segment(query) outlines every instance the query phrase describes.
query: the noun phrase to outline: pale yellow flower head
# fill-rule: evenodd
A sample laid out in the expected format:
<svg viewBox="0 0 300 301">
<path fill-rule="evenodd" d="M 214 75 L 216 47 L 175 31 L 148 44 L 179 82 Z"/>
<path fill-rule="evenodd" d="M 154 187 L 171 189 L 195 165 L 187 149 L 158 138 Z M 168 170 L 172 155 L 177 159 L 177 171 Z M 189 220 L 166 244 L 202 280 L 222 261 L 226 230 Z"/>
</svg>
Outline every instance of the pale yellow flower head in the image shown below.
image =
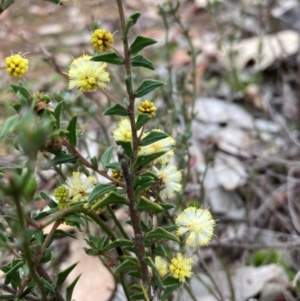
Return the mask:
<svg viewBox="0 0 300 301">
<path fill-rule="evenodd" d="M 212 217 L 209 211 L 205 209 L 198 209 L 195 207 L 187 207 L 183 212 L 179 214 L 175 221 L 175 223 L 178 228 L 177 232 L 177 236 L 182 236 L 187 232 L 188 236 L 185 242 L 188 246 L 193 247 L 207 245 L 209 241 L 210 241 L 212 237 L 215 224 L 215 220 Z"/>
<path fill-rule="evenodd" d="M 174 278 L 179 279 L 179 281 L 184 282 L 185 282 L 185 278 L 190 278 L 192 274 L 191 271 L 193 262 L 194 262 L 192 258 L 188 257 L 183 257 L 181 253 L 177 253 L 176 257 L 174 257 L 171 261 L 170 268 L 169 266 L 170 271 Z"/>
<path fill-rule="evenodd" d="M 118 125 L 118 128 L 113 131 L 113 136 L 115 141 L 131 141 L 132 139 L 132 135 L 130 122 L 128 118 L 125 118 L 121 120 Z M 140 130 L 136 132 L 139 137 L 141 130 Z M 143 138 L 145 135 L 145 133 L 143 133 Z"/>
<path fill-rule="evenodd" d="M 154 164 L 161 163 L 159 164 L 165 165 L 169 163 L 170 159 L 170 158 L 174 156 L 174 152 L 173 149 L 176 143 L 174 139 L 170 136 L 169 137 L 162 139 L 151 144 L 140 148 L 138 154 L 141 155 L 147 155 L 152 154 L 158 152 L 164 151 L 167 152 L 163 155 L 157 158 L 154 162 Z M 163 131 L 159 129 L 154 129 L 153 131 L 159 132 L 163 132 Z"/>
<path fill-rule="evenodd" d="M 159 256 L 156 256 L 155 259 L 155 266 L 157 269 L 161 278 L 163 278 L 168 272 L 168 265 L 166 260 Z"/>
<path fill-rule="evenodd" d="M 107 86 L 105 85 L 110 82 L 109 74 L 105 70 L 107 63 L 100 62 L 90 61 L 91 57 L 92 56 L 84 55 L 73 61 L 70 67 L 69 72 L 69 89 L 75 88 L 75 87 L 79 88 L 82 92 L 93 91 L 99 88 L 103 89 Z"/>
<path fill-rule="evenodd" d="M 158 177 L 162 180 L 164 187 L 160 192 L 160 196 L 163 200 L 171 198 L 174 196 L 175 192 L 179 192 L 182 188 L 182 186 L 180 183 L 182 178 L 182 174 L 181 172 L 177 170 L 176 166 L 171 164 L 167 164 L 169 165 L 163 166 L 159 169 L 158 169 L 154 167 L 154 171 Z"/>
<path fill-rule="evenodd" d="M 91 176 L 87 177 L 85 174 L 78 172 L 72 172 L 72 177 L 68 177 L 65 186 L 68 188 L 69 192 L 69 196 L 72 202 L 83 200 L 87 198 L 90 193 L 94 188 L 96 184 L 96 180 L 95 178 Z"/>
<path fill-rule="evenodd" d="M 96 29 L 93 34 L 91 42 L 94 47 L 95 50 L 100 51 L 104 51 L 102 52 L 109 50 L 111 45 L 114 43 L 113 34 L 108 31 L 104 29 Z"/>
<path fill-rule="evenodd" d="M 28 71 L 29 67 L 29 63 L 28 59 L 25 58 L 19 54 L 12 54 L 12 55 L 6 58 L 6 70 L 9 75 L 18 78 L 20 78 Z"/>
</svg>

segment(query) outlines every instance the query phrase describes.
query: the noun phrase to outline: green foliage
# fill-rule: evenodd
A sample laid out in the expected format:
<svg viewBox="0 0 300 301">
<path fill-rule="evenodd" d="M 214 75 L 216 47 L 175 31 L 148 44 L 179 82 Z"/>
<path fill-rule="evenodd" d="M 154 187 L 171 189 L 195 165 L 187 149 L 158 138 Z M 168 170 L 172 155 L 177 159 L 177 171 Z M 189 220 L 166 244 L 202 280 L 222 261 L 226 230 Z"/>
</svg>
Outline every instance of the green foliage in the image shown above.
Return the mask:
<svg viewBox="0 0 300 301">
<path fill-rule="evenodd" d="M 151 61 L 150 61 L 147 59 L 142 55 L 139 54 L 131 58 L 131 65 L 134 67 L 142 67 L 147 68 L 151 70 L 155 70 L 154 66 Z"/>
<path fill-rule="evenodd" d="M 130 47 L 130 52 L 131 54 L 135 54 L 140 51 L 146 47 L 154 44 L 158 42 L 157 41 L 153 39 L 142 36 L 137 36 L 135 40 Z"/>
<path fill-rule="evenodd" d="M 162 86 L 166 84 L 165 83 L 161 81 L 155 80 L 144 80 L 140 86 L 137 89 L 135 93 L 136 97 L 140 98 L 141 97 L 147 94 L 157 88 Z"/>
<path fill-rule="evenodd" d="M 120 105 L 118 104 L 116 104 L 106 109 L 103 113 L 103 115 L 107 115 L 107 116 L 111 115 L 124 116 L 128 116 L 128 113 L 126 109 Z"/>
<path fill-rule="evenodd" d="M 91 58 L 92 62 L 93 61 L 105 62 L 117 65 L 122 65 L 124 60 L 115 53 L 106 53 L 108 54 L 103 54 L 97 55 Z"/>
</svg>

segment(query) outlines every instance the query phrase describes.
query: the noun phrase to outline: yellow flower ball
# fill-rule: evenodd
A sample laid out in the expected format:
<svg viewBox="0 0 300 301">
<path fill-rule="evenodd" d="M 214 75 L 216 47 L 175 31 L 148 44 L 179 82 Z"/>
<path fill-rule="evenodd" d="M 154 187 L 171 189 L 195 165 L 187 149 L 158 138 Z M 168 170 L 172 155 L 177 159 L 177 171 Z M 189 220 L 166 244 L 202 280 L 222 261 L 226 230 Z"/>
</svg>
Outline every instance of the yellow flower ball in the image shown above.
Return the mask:
<svg viewBox="0 0 300 301">
<path fill-rule="evenodd" d="M 14 54 L 16 55 L 12 55 L 6 58 L 6 70 L 9 75 L 18 78 L 20 78 L 28 71 L 29 67 L 29 60 L 23 57 L 19 54 Z"/>
</svg>

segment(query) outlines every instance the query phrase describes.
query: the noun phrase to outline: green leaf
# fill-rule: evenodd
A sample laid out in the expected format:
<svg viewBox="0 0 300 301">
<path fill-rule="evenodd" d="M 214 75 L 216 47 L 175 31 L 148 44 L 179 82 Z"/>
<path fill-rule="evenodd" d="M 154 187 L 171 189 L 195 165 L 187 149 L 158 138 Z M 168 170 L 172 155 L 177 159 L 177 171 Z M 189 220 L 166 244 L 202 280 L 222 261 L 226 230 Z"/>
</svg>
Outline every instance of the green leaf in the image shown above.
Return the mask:
<svg viewBox="0 0 300 301">
<path fill-rule="evenodd" d="M 127 38 L 128 32 L 130 27 L 132 27 L 137 21 L 141 14 L 138 12 L 134 12 L 134 13 L 130 15 L 125 25 L 124 31 L 123 33 L 123 37 L 124 39 Z"/>
<path fill-rule="evenodd" d="M 152 117 L 150 114 L 146 114 L 142 113 L 140 115 L 139 113 L 136 123 L 136 130 L 138 130 L 142 128 L 142 126 L 146 124 Z"/>
<path fill-rule="evenodd" d="M 24 106 L 28 105 L 30 100 L 31 100 L 31 96 L 27 89 L 22 85 L 18 85 L 12 84 L 11 87 L 19 100 L 22 106 Z"/>
<path fill-rule="evenodd" d="M 58 165 L 66 163 L 72 163 L 76 162 L 76 157 L 70 154 L 66 154 L 62 152 L 58 154 L 51 160 L 52 165 Z"/>
<path fill-rule="evenodd" d="M 125 79 L 125 83 L 127 90 L 127 91 L 129 95 L 132 94 L 132 76 L 126 76 Z"/>
<path fill-rule="evenodd" d="M 140 267 L 138 262 L 136 258 L 131 258 L 133 259 L 128 259 L 123 262 L 116 268 L 115 273 L 115 274 L 119 274 L 120 272 L 129 271 L 135 269 L 139 269 Z"/>
<path fill-rule="evenodd" d="M 73 269 L 77 266 L 78 262 L 77 262 L 66 269 L 58 273 L 57 277 L 56 284 L 57 287 L 61 286 L 68 276 Z"/>
<path fill-rule="evenodd" d="M 172 276 L 168 276 L 162 281 L 163 283 L 163 285 L 167 286 L 176 284 L 180 284 L 181 282 L 177 279 Z"/>
<path fill-rule="evenodd" d="M 48 216 L 58 211 L 58 209 L 56 208 L 52 208 L 52 209 L 45 211 L 43 211 L 36 215 L 33 219 L 36 221 Z"/>
<path fill-rule="evenodd" d="M 134 57 L 131 58 L 131 65 L 134 67 L 143 67 L 151 70 L 155 70 L 155 68 L 151 61 L 146 58 L 142 55 L 139 54 Z"/>
<path fill-rule="evenodd" d="M 125 197 L 122 196 L 112 191 L 111 191 L 106 197 L 100 200 L 96 204 L 92 206 L 92 210 L 96 210 L 100 208 L 108 205 L 123 204 L 127 205 L 128 203 Z"/>
<path fill-rule="evenodd" d="M 177 283 L 179 284 L 174 284 L 166 287 L 166 288 L 161 298 L 161 301 L 167 300 L 172 293 L 182 285 L 181 283 Z"/>
<path fill-rule="evenodd" d="M 76 127 L 77 119 L 77 115 L 76 115 L 74 116 L 73 116 L 67 128 L 68 133 L 66 135 L 72 146 L 76 146 L 77 142 Z"/>
<path fill-rule="evenodd" d="M 177 207 L 176 206 L 176 205 L 171 204 L 167 203 L 163 203 L 159 202 L 158 204 L 165 210 L 169 210 Z"/>
<path fill-rule="evenodd" d="M 143 168 L 150 164 L 152 161 L 166 153 L 166 151 L 160 151 L 162 152 L 158 152 L 147 155 L 140 155 L 138 156 L 134 166 L 136 170 L 140 168 Z"/>
<path fill-rule="evenodd" d="M 50 292 L 54 292 L 55 291 L 51 283 L 50 284 L 47 280 L 43 279 L 43 283 L 46 290 L 46 291 Z"/>
<path fill-rule="evenodd" d="M 124 116 L 128 116 L 128 113 L 126 109 L 122 106 L 118 104 L 116 104 L 106 109 L 103 113 L 103 115 L 113 115 Z"/>
<path fill-rule="evenodd" d="M 98 160 L 95 156 L 91 158 L 91 163 L 94 170 L 98 170 Z"/>
<path fill-rule="evenodd" d="M 166 240 L 170 240 L 178 242 L 180 241 L 178 237 L 171 233 L 165 230 L 164 228 L 159 227 L 153 230 L 152 230 L 146 234 L 146 239 L 150 239 L 161 240 L 161 239 Z"/>
<path fill-rule="evenodd" d="M 75 287 L 77 282 L 79 279 L 81 275 L 81 274 L 67 287 L 66 292 L 66 301 L 72 301 L 72 297 L 73 291 Z"/>
<path fill-rule="evenodd" d="M 144 190 L 149 188 L 155 181 L 152 177 L 144 175 L 140 175 L 142 176 L 136 176 L 133 182 L 134 189 L 135 191 L 135 195 L 138 195 L 139 193 L 144 191 Z"/>
<path fill-rule="evenodd" d="M 168 256 L 166 251 L 164 247 L 161 245 L 159 245 L 155 247 L 154 251 L 155 255 L 162 256 L 162 257 L 166 257 Z"/>
<path fill-rule="evenodd" d="M 107 170 L 108 169 L 115 169 L 121 171 L 122 171 L 122 170 L 121 166 L 119 162 L 113 162 L 106 165 Z"/>
<path fill-rule="evenodd" d="M 24 264 L 25 263 L 21 260 L 15 260 L 11 263 L 12 265 L 12 266 L 6 273 L 5 277 L 4 284 L 7 285 L 11 282 L 16 273 L 18 273 L 19 268 L 23 266 Z"/>
<path fill-rule="evenodd" d="M 107 193 L 115 190 L 116 189 L 115 185 L 111 184 L 98 184 L 93 190 L 90 194 L 87 201 L 89 203 L 101 197 Z"/>
<path fill-rule="evenodd" d="M 113 52 L 114 53 L 108 53 L 97 55 L 91 58 L 91 61 L 104 62 L 105 62 L 117 65 L 122 65 L 123 63 L 123 59 L 117 55 L 117 54 Z"/>
<path fill-rule="evenodd" d="M 161 86 L 165 85 L 165 83 L 161 81 L 155 80 L 144 80 L 141 85 L 140 85 L 136 91 L 135 95 L 139 98 L 147 94 L 153 90 Z"/>
<path fill-rule="evenodd" d="M 133 247 L 133 242 L 131 240 L 123 239 L 116 239 L 116 240 L 109 244 L 100 251 L 105 252 L 114 248 L 121 247 L 125 248 L 126 247 Z"/>
<path fill-rule="evenodd" d="M 166 138 L 170 136 L 169 135 L 163 132 L 159 131 L 153 131 L 148 134 L 140 141 L 140 145 L 143 146 L 149 145 L 155 142 Z"/>
<path fill-rule="evenodd" d="M 122 146 L 124 150 L 126 155 L 129 157 L 131 157 L 132 153 L 131 141 L 124 141 L 118 140 L 120 141 L 116 141 L 117 146 L 118 145 L 121 145 Z"/>
<path fill-rule="evenodd" d="M 56 121 L 56 126 L 58 130 L 60 127 L 60 118 L 62 110 L 63 105 L 63 101 L 59 102 L 58 104 L 54 110 L 54 114 Z"/>
<path fill-rule="evenodd" d="M 19 118 L 18 114 L 16 114 L 11 116 L 6 119 L 0 134 L 0 139 L 1 139 L 5 137 L 14 130 L 15 126 L 19 123 Z"/>
<path fill-rule="evenodd" d="M 137 36 L 135 40 L 130 47 L 130 53 L 133 54 L 137 53 L 138 52 L 144 48 L 153 44 L 157 43 L 157 41 L 153 39 L 142 36 Z"/>
<path fill-rule="evenodd" d="M 150 200 L 145 197 L 141 197 L 136 206 L 136 210 L 141 212 L 143 211 L 157 213 L 164 211 L 164 209 L 158 204 Z"/>
<path fill-rule="evenodd" d="M 110 162 L 112 157 L 113 150 L 113 146 L 109 146 L 111 147 L 107 148 L 101 157 L 101 159 L 100 160 L 104 168 L 105 167 L 106 169 L 106 164 L 107 166 Z"/>
<path fill-rule="evenodd" d="M 62 0 L 44 0 L 44 1 L 56 4 L 61 5 L 63 5 Z"/>
</svg>

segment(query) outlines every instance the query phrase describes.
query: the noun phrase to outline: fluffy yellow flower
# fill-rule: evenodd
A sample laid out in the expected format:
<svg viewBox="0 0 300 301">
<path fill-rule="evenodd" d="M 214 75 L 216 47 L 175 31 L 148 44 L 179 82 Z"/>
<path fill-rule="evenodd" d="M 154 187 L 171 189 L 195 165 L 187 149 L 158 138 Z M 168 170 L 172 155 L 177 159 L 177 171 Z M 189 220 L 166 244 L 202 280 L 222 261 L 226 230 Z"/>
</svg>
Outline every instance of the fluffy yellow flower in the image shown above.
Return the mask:
<svg viewBox="0 0 300 301">
<path fill-rule="evenodd" d="M 105 89 L 106 83 L 110 82 L 109 74 L 105 70 L 107 64 L 100 62 L 90 61 L 91 56 L 83 55 L 73 61 L 70 67 L 69 74 L 69 90 L 77 86 L 82 92 L 93 91 L 99 88 Z"/>
<path fill-rule="evenodd" d="M 68 177 L 65 185 L 69 191 L 69 196 L 72 202 L 74 202 L 86 199 L 87 197 L 96 185 L 96 181 L 94 177 L 90 176 L 88 178 L 85 174 L 78 172 L 73 172 L 72 177 Z"/>
<path fill-rule="evenodd" d="M 157 109 L 154 105 L 153 102 L 151 102 L 147 100 L 146 100 L 142 102 L 141 102 L 139 106 L 138 107 L 138 111 L 140 111 L 141 113 L 150 114 L 153 118 L 155 115 L 155 113 Z"/>
<path fill-rule="evenodd" d="M 19 54 L 14 54 L 16 55 L 12 55 L 6 58 L 6 70 L 9 75 L 17 78 L 21 78 L 28 70 L 29 68 L 29 63 L 28 59 L 25 58 Z"/>
<path fill-rule="evenodd" d="M 111 45 L 114 43 L 113 34 L 104 29 L 96 29 L 93 34 L 92 37 L 91 43 L 93 44 L 95 50 L 100 51 L 106 51 L 110 49 L 110 45 Z"/>
<path fill-rule="evenodd" d="M 119 123 L 118 128 L 113 131 L 113 136 L 115 141 L 131 141 L 132 137 L 131 126 L 129 120 L 130 119 L 122 119 Z"/>
<path fill-rule="evenodd" d="M 187 207 L 183 212 L 179 214 L 175 221 L 178 228 L 177 232 L 177 236 L 181 236 L 188 232 L 188 236 L 185 242 L 188 246 L 193 247 L 207 245 L 211 238 L 213 234 L 215 223 L 209 211 L 205 209 L 198 209 L 195 207 Z"/>
<path fill-rule="evenodd" d="M 160 256 L 156 256 L 155 259 L 155 266 L 157 269 L 161 278 L 165 276 L 168 272 L 168 268 L 167 261 L 161 257 Z"/>
<path fill-rule="evenodd" d="M 175 192 L 179 192 L 182 188 L 182 186 L 180 183 L 182 176 L 181 172 L 177 170 L 176 166 L 169 164 L 170 165 L 163 166 L 159 169 L 158 169 L 154 167 L 154 171 L 157 175 L 162 181 L 164 187 L 160 192 L 160 196 L 163 200 L 168 198 L 172 198 L 173 197 Z"/>
<path fill-rule="evenodd" d="M 174 156 L 174 151 L 171 149 L 174 148 L 176 142 L 173 138 L 169 136 L 169 137 L 162 139 L 151 144 L 140 148 L 139 153 L 139 155 L 147 155 L 152 154 L 157 152 L 166 151 L 166 153 L 155 160 L 154 163 L 155 164 L 159 163 L 163 165 L 165 165 L 170 162 L 169 161 L 172 156 Z M 152 131 L 162 132 L 162 130 L 156 129 Z"/>
<path fill-rule="evenodd" d="M 113 136 L 115 141 L 130 141 L 132 140 L 132 136 L 131 127 L 129 119 L 123 118 L 119 123 L 118 128 L 113 131 Z M 139 137 L 141 130 L 140 130 L 136 132 Z M 146 133 L 143 133 L 143 138 L 145 134 Z"/>
<path fill-rule="evenodd" d="M 187 258 L 183 257 L 181 253 L 177 253 L 177 256 L 171 260 L 170 269 L 171 274 L 177 279 L 182 282 L 185 282 L 185 277 L 190 278 L 192 273 L 191 272 L 193 262 L 194 262 L 192 258 L 188 257 Z"/>
</svg>

